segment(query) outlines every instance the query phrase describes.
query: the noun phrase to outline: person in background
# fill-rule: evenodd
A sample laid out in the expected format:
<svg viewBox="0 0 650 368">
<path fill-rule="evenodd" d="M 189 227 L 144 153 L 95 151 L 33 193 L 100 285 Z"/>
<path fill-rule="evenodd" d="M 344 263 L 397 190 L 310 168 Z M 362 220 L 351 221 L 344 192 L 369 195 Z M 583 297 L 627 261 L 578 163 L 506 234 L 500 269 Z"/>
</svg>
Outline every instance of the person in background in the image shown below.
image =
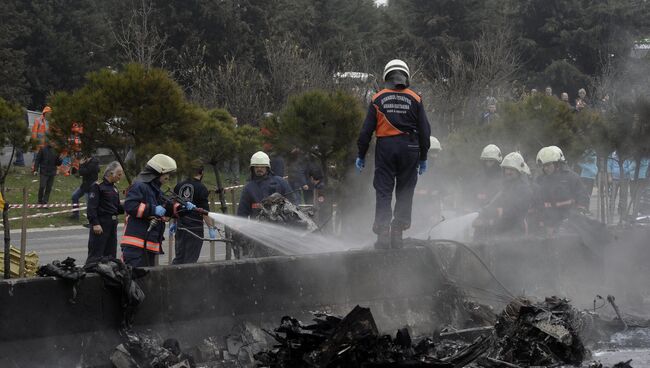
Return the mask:
<svg viewBox="0 0 650 368">
<path fill-rule="evenodd" d="M 73 208 L 78 208 L 80 198 L 89 193 L 91 185 L 98 179 L 98 174 L 100 170 L 99 160 L 91 155 L 87 155 L 81 159 L 78 174 L 82 179 L 82 183 L 72 194 L 71 199 L 73 204 Z M 77 210 L 71 214 L 71 218 L 77 220 L 79 219 L 79 211 Z"/>
<path fill-rule="evenodd" d="M 34 160 L 33 175 L 40 175 L 39 189 L 38 194 L 38 204 L 48 204 L 49 198 L 57 171 L 57 167 L 62 163 L 62 160 L 53 147 L 47 142 L 45 142 L 44 146 L 40 148 Z"/>
<path fill-rule="evenodd" d="M 102 180 L 90 184 L 89 189 L 87 215 L 90 226 L 90 231 L 88 243 L 88 255 L 86 260 L 86 264 L 95 262 L 104 257 L 116 258 L 117 252 L 117 235 L 118 215 L 124 213 L 124 209 L 120 201 L 120 197 L 119 192 L 115 185 L 120 181 L 123 175 L 123 170 L 119 162 L 113 161 L 106 166 Z"/>
</svg>

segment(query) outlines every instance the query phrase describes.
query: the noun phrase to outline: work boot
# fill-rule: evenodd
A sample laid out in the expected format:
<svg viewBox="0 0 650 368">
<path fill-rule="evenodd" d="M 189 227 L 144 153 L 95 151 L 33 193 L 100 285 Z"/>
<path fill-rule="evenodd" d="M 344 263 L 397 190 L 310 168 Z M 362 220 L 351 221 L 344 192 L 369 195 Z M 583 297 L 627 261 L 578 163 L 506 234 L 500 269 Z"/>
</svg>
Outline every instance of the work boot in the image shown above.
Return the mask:
<svg viewBox="0 0 650 368">
<path fill-rule="evenodd" d="M 377 240 L 374 245 L 375 249 L 389 249 L 390 247 L 390 237 L 389 228 L 387 227 L 381 227 L 373 226 L 373 230 L 377 235 Z"/>
<path fill-rule="evenodd" d="M 403 232 L 403 228 L 402 226 L 393 224 L 391 227 L 390 236 L 390 240 L 391 248 L 396 249 L 400 249 L 404 247 L 402 236 Z"/>
</svg>

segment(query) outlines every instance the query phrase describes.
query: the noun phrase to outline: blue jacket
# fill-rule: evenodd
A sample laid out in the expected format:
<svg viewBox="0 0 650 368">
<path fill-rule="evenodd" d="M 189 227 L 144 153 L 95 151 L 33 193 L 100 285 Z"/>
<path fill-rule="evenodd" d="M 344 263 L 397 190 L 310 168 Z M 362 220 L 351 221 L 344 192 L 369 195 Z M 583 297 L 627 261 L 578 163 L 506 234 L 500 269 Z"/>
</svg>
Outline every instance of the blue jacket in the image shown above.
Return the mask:
<svg viewBox="0 0 650 368">
<path fill-rule="evenodd" d="M 362 127 L 358 141 L 358 158 L 364 158 L 368 150 L 373 132 L 378 137 L 387 137 L 408 134 L 417 134 L 420 151 L 420 160 L 426 160 L 430 144 L 431 128 L 420 96 L 409 88 L 397 90 L 384 89 L 373 96 L 367 115 Z"/>
<path fill-rule="evenodd" d="M 275 193 L 278 193 L 284 196 L 293 203 L 296 203 L 295 199 L 293 194 L 289 194 L 292 190 L 287 182 L 281 177 L 270 174 L 262 177 L 255 177 L 246 184 L 241 195 L 237 211 L 237 216 L 246 217 L 254 217 L 259 213 L 261 206 L 261 201 L 265 198 Z"/>
<path fill-rule="evenodd" d="M 587 150 L 583 155 L 582 161 L 578 164 L 581 169 L 580 177 L 585 178 L 595 179 L 597 175 L 597 158 L 596 153 L 592 150 Z"/>
<path fill-rule="evenodd" d="M 161 205 L 165 207 L 167 212 L 166 216 L 175 216 L 180 208 L 180 204 L 176 203 L 165 203 L 162 192 L 159 185 L 156 181 L 150 182 L 136 182 L 128 189 L 124 205 L 124 210 L 126 214 L 124 233 L 121 240 L 121 246 L 126 246 L 144 249 L 145 236 L 147 241 L 146 247 L 149 252 L 164 254 L 161 246 L 165 228 L 165 223 L 161 220 L 154 226 L 147 236 L 147 231 L 150 225 L 150 219 L 155 216 L 155 207 Z"/>
</svg>

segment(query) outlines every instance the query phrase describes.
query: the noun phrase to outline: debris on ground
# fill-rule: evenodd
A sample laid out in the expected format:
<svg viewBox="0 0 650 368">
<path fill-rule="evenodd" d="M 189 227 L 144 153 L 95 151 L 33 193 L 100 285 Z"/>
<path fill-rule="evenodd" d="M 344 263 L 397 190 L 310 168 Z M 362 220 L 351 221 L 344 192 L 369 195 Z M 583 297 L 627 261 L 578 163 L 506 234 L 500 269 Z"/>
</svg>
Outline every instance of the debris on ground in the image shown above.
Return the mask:
<svg viewBox="0 0 650 368">
<path fill-rule="evenodd" d="M 306 213 L 291 202 L 279 193 L 274 193 L 261 201 L 261 208 L 257 219 L 261 221 L 286 225 L 306 230 L 308 232 L 316 231 L 318 228 L 317 224 L 312 220 L 313 213 Z"/>
<path fill-rule="evenodd" d="M 53 276 L 64 280 L 70 283 L 72 287 L 72 296 L 69 300 L 72 304 L 76 303 L 76 299 L 77 291 L 76 287 L 81 280 L 87 275 L 82 268 L 75 265 L 75 258 L 68 257 L 63 261 L 56 260 L 51 263 L 38 267 L 37 275 L 43 277 L 49 277 Z"/>
<path fill-rule="evenodd" d="M 134 317 L 139 306 L 145 298 L 145 294 L 135 280 L 142 277 L 149 271 L 141 268 L 134 268 L 126 264 L 121 260 L 110 257 L 104 257 L 88 264 L 83 268 L 88 272 L 97 273 L 103 280 L 106 287 L 117 292 L 120 299 L 120 305 L 122 309 L 122 328 L 130 328 Z"/>
<path fill-rule="evenodd" d="M 36 252 L 32 251 L 25 255 L 25 267 L 24 271 L 25 273 L 25 277 L 31 277 L 35 276 L 38 268 L 39 258 Z M 20 277 L 19 271 L 20 265 L 20 249 L 10 245 L 10 275 L 12 278 L 16 278 Z M 4 273 L 4 251 L 0 251 L 0 273 Z"/>
<path fill-rule="evenodd" d="M 117 346 L 109 359 L 115 368 L 192 368 L 196 367 L 194 360 L 190 355 L 186 354 L 181 351 L 179 342 L 175 339 L 168 339 L 161 343 L 159 338 L 127 331 L 123 331 L 127 341 Z"/>
</svg>

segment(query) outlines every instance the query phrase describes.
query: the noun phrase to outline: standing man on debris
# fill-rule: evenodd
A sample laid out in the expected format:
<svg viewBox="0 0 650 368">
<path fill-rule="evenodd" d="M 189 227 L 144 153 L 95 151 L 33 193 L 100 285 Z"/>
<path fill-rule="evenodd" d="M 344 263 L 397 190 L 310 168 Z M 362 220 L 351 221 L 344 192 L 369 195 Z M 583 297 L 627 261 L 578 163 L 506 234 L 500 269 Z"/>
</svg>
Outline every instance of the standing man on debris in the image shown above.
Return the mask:
<svg viewBox="0 0 650 368">
<path fill-rule="evenodd" d="M 173 216 L 177 216 L 178 211 L 182 209 L 179 203 L 167 200 L 163 195 L 161 186 L 169 181 L 171 174 L 178 170 L 175 160 L 165 154 L 155 154 L 147 163 L 128 190 L 124 205 L 124 209 L 127 215 L 121 245 L 124 262 L 134 267 L 145 267 L 154 265 L 156 255 L 163 253 L 161 245 L 163 239 L 166 221 Z M 192 210 L 197 207 L 189 201 L 185 205 L 186 210 Z"/>
<path fill-rule="evenodd" d="M 204 231 L 204 221 L 208 226 L 209 237 L 216 240 L 216 229 L 208 216 L 193 211 L 191 212 L 180 213 L 176 223 L 170 225 L 170 233 L 176 232 L 175 253 L 175 257 L 172 263 L 179 264 L 196 263 L 199 257 L 203 243 Z M 175 193 L 187 202 L 195 203 L 199 207 L 209 212 L 209 192 L 206 186 L 202 182 L 204 167 L 203 163 L 199 159 L 192 161 L 191 166 L 192 173 L 190 178 L 182 182 L 178 183 L 174 189 Z"/>
<path fill-rule="evenodd" d="M 80 198 L 90 192 L 90 189 L 93 183 L 98 180 L 98 174 L 100 170 L 99 160 L 92 155 L 88 155 L 81 160 L 78 172 L 82 179 L 82 183 L 72 194 L 72 198 L 73 208 L 78 208 Z M 79 219 L 79 210 L 72 212 L 71 218 L 77 220 Z"/>
<path fill-rule="evenodd" d="M 373 96 L 371 103 L 358 140 L 358 155 L 355 165 L 360 172 L 365 166 L 365 156 L 368 150 L 373 132 L 377 137 L 375 153 L 375 169 L 373 185 L 376 191 L 376 209 L 373 230 L 377 235 L 376 248 L 381 249 L 403 247 L 402 234 L 411 224 L 412 201 L 418 173 L 422 175 L 427 170 L 427 155 L 430 145 L 430 125 L 420 96 L 409 88 L 410 82 L 410 70 L 404 61 L 396 59 L 386 63 L 383 75 L 385 88 Z M 394 211 L 391 206 L 393 190 L 395 190 L 396 201 Z"/>
<path fill-rule="evenodd" d="M 527 232 L 526 216 L 532 204 L 532 193 L 527 177 L 527 166 L 522 156 L 517 152 L 512 152 L 505 156 L 500 165 L 503 172 L 503 181 L 500 191 L 488 205 L 482 209 L 473 224 L 475 231 L 474 235 L 475 239 L 484 239 L 496 236 L 515 235 L 524 236 Z"/>
<path fill-rule="evenodd" d="M 49 198 L 57 171 L 57 166 L 61 165 L 62 160 L 50 143 L 46 141 L 43 147 L 40 148 L 34 160 L 33 175 L 40 175 L 39 189 L 38 194 L 38 204 L 48 204 Z"/>
<path fill-rule="evenodd" d="M 541 218 L 540 226 L 546 229 L 546 235 L 552 235 L 556 234 L 561 222 L 568 218 L 570 210 L 576 210 L 581 213 L 587 213 L 588 199 L 580 178 L 577 174 L 566 167 L 563 153 L 559 147 L 553 146 L 549 146 L 541 149 L 537 155 L 537 164 L 542 167 L 542 174 L 537 178 L 537 182 L 540 192 L 538 196 Z"/>
<path fill-rule="evenodd" d="M 115 186 L 121 179 L 123 175 L 123 170 L 119 162 L 113 161 L 107 165 L 102 180 L 94 183 L 90 184 L 89 189 L 87 214 L 89 223 L 91 227 L 88 244 L 88 255 L 86 264 L 96 261 L 103 257 L 109 257 L 116 258 L 117 246 L 117 235 L 118 215 L 124 213 L 124 209 L 120 201 L 119 191 Z"/>
</svg>

